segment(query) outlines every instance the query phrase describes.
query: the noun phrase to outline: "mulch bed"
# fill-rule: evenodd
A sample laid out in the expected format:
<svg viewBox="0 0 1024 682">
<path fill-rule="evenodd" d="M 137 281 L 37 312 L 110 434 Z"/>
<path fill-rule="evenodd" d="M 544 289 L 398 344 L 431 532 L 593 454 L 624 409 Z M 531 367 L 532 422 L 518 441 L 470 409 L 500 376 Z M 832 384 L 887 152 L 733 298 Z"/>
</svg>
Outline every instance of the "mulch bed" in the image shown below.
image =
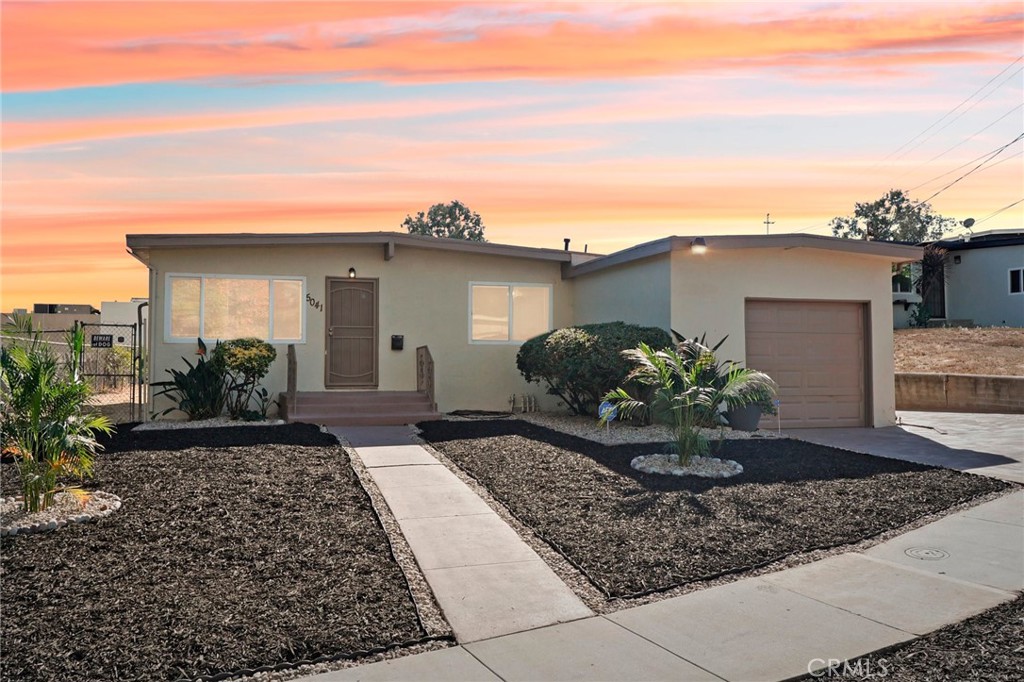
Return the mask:
<svg viewBox="0 0 1024 682">
<path fill-rule="evenodd" d="M 964 682 L 972 680 L 991 682 L 1014 682 L 1021 679 L 1022 660 L 1024 660 L 1024 597 L 1019 597 L 967 620 L 948 626 L 894 649 L 865 657 L 838 667 L 835 675 L 819 676 L 818 679 L 882 679 L 890 682 Z"/>
<path fill-rule="evenodd" d="M 3 539 L 0 581 L 3 615 L 0 627 L 0 678 L 7 680 L 164 679 L 191 678 L 367 651 L 426 637 L 404 576 L 393 557 L 388 540 L 340 445 L 308 424 L 283 426 L 128 432 L 107 441 L 107 451 L 97 460 L 96 477 L 87 486 L 120 495 L 123 509 L 94 524 L 73 524 L 55 533 Z M 0 464 L 0 478 L 5 495 L 16 493 L 18 480 L 13 464 Z"/>
<path fill-rule="evenodd" d="M 904 525 L 927 514 L 1009 486 L 1001 481 L 902 461 L 852 453 L 800 441 L 778 439 L 725 441 L 720 456 L 741 462 L 745 472 L 728 480 L 643 474 L 628 466 L 634 456 L 663 450 L 660 444 L 605 446 L 520 421 L 438 422 L 420 423 L 424 438 L 480 483 L 524 523 L 584 573 L 608 598 L 630 598 L 717 576 L 751 569 L 796 553 L 855 542 Z"/>
</svg>

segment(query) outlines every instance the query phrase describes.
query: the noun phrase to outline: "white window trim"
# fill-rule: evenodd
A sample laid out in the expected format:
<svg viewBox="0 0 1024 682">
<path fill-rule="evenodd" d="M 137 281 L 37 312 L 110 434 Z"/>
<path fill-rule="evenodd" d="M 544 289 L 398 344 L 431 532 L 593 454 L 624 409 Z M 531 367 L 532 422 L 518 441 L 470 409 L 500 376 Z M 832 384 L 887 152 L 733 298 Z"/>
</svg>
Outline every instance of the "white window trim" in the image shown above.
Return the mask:
<svg viewBox="0 0 1024 682">
<path fill-rule="evenodd" d="M 307 327 L 307 282 L 305 276 L 277 275 L 253 275 L 169 272 L 165 274 L 164 287 L 164 299 L 163 339 L 165 343 L 174 344 L 196 343 L 196 337 L 175 337 L 171 335 L 171 280 L 176 278 L 185 279 L 200 279 L 200 296 L 199 323 L 200 337 L 205 341 L 228 340 L 226 339 L 209 339 L 203 335 L 204 326 L 206 279 L 241 279 L 264 280 L 270 282 L 271 289 L 273 280 L 297 281 L 301 283 L 300 304 L 300 316 L 301 338 L 297 340 L 282 340 L 264 339 L 268 344 L 275 345 L 305 344 Z M 274 315 L 274 297 L 272 291 L 269 300 L 269 317 L 272 335 Z"/>
<path fill-rule="evenodd" d="M 1019 267 L 1017 268 L 1009 268 L 1007 272 L 1007 278 L 1008 294 L 1011 296 L 1015 296 L 1024 295 L 1024 267 Z M 1021 287 L 1021 291 L 1017 292 L 1013 292 L 1011 288 L 1010 275 L 1014 271 L 1020 272 Z"/>
<path fill-rule="evenodd" d="M 544 288 L 548 289 L 548 331 L 553 330 L 553 285 L 549 284 L 533 282 L 485 281 L 470 281 L 468 289 L 468 308 L 467 315 L 468 327 L 467 334 L 469 345 L 509 345 L 520 346 L 526 341 L 512 340 L 474 340 L 473 335 L 473 286 L 495 286 Z M 508 299 L 509 336 L 511 337 L 513 322 L 513 299 L 510 292 Z"/>
</svg>

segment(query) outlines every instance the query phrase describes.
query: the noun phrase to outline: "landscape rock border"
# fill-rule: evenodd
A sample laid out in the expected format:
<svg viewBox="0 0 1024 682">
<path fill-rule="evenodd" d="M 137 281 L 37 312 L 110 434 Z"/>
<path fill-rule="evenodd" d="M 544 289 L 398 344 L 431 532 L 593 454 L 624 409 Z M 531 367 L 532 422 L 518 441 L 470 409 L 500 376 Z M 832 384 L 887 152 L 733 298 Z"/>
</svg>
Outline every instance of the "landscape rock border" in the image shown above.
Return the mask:
<svg viewBox="0 0 1024 682">
<path fill-rule="evenodd" d="M 58 493 L 52 506 L 44 511 L 29 513 L 14 519 L 11 523 L 0 526 L 0 536 L 16 536 L 55 531 L 73 523 L 90 523 L 106 517 L 121 508 L 123 500 L 114 494 L 101 491 L 90 491 L 88 500 L 84 506 L 69 492 Z M 6 497 L 0 504 L 0 512 L 6 515 L 16 512 L 21 505 L 21 500 L 17 497 Z"/>
<path fill-rule="evenodd" d="M 648 474 L 683 476 L 694 476 L 706 478 L 728 478 L 743 473 L 742 465 L 733 460 L 710 457 L 692 456 L 688 464 L 684 466 L 678 463 L 677 455 L 657 453 L 656 454 L 640 455 L 632 459 L 630 465 L 634 469 Z"/>
</svg>

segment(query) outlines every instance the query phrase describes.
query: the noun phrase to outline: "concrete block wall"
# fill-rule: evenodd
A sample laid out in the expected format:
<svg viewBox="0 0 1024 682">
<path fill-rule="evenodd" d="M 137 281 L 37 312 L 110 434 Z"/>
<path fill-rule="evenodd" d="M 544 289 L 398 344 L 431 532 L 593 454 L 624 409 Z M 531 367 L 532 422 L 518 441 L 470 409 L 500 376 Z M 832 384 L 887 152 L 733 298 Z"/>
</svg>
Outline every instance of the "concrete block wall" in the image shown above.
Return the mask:
<svg viewBox="0 0 1024 682">
<path fill-rule="evenodd" d="M 1024 377 L 1015 377 L 945 374 L 921 374 L 899 373 L 895 375 L 896 382 L 896 409 L 905 410 L 995 413 L 1024 414 Z"/>
</svg>

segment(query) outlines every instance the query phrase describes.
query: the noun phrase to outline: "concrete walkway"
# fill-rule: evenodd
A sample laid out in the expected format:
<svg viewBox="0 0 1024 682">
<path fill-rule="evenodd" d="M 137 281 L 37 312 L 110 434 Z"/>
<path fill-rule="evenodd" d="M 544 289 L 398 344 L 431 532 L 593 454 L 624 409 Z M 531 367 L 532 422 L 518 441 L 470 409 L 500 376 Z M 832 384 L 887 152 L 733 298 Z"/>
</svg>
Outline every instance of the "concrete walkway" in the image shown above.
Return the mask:
<svg viewBox="0 0 1024 682">
<path fill-rule="evenodd" d="M 898 426 L 879 428 L 804 429 L 787 432 L 791 437 L 854 451 L 945 467 L 1024 484 L 1024 415 L 976 414 L 899 411 L 898 416 L 903 423 Z"/>
<path fill-rule="evenodd" d="M 413 442 L 408 427 L 330 427 L 330 431 L 349 442 L 362 460 L 393 513 L 460 644 L 592 616 L 593 612 L 561 581 L 545 562 L 472 490 L 424 448 Z"/>
<path fill-rule="evenodd" d="M 824 667 L 828 659 L 848 659 L 914 638 L 993 607 L 1024 589 L 1024 492 L 1017 493 L 945 518 L 863 552 L 833 556 L 821 561 L 613 613 L 468 643 L 452 648 L 309 677 L 310 682 L 370 680 L 782 680 Z"/>
</svg>

